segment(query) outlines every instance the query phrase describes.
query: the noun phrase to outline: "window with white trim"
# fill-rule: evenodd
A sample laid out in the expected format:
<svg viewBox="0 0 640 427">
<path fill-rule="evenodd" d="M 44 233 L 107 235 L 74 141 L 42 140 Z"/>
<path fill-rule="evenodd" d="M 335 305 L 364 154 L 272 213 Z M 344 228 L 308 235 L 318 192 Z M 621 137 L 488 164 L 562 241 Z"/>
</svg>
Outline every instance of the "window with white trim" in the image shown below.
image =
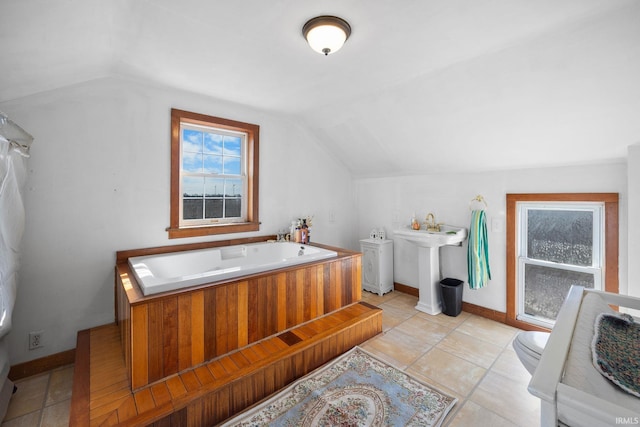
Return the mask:
<svg viewBox="0 0 640 427">
<path fill-rule="evenodd" d="M 523 283 L 525 278 L 533 285 L 549 281 L 549 276 L 560 276 L 554 282 L 599 286 L 607 292 L 618 293 L 618 256 L 619 250 L 618 193 L 522 193 L 506 195 L 507 243 L 507 301 L 506 324 L 528 330 L 548 330 L 553 323 L 543 318 L 553 317 L 553 310 L 542 309 L 542 303 L 532 303 L 533 293 L 527 297 Z M 578 222 L 570 228 L 583 228 L 583 232 L 569 232 L 569 226 L 560 224 L 573 222 L 566 218 L 554 218 L 555 206 L 580 212 L 583 206 L 601 206 L 599 220 L 590 214 L 576 214 L 574 219 Z M 581 223 L 588 224 L 591 216 L 593 232 L 600 230 L 600 236 L 594 238 L 590 243 Z M 542 210 L 546 207 L 552 208 L 550 213 L 523 214 L 519 207 L 531 206 L 533 210 Z M 589 245 L 596 247 L 589 256 L 579 247 Z M 578 247 L 570 250 L 565 248 L 565 244 Z M 599 267 L 601 274 L 594 273 Z M 594 262 L 599 256 L 599 262 Z"/>
<path fill-rule="evenodd" d="M 518 297 L 518 320 L 544 327 L 551 328 L 555 322 L 559 310 L 570 287 L 576 285 L 602 290 L 604 270 L 604 213 L 604 203 L 586 202 L 524 202 L 517 204 L 518 218 L 518 263 L 517 267 Z"/>
<path fill-rule="evenodd" d="M 259 230 L 258 211 L 258 141 L 259 127 L 255 125 L 172 109 L 172 155 L 171 226 L 169 230 L 170 237 L 189 237 L 203 235 L 250 231 Z"/>
<path fill-rule="evenodd" d="M 242 203 L 247 190 L 246 155 L 246 133 L 229 131 L 212 127 L 182 123 L 180 128 L 181 148 L 181 194 L 182 198 L 180 227 L 237 222 L 244 222 L 246 218 L 246 203 Z"/>
</svg>

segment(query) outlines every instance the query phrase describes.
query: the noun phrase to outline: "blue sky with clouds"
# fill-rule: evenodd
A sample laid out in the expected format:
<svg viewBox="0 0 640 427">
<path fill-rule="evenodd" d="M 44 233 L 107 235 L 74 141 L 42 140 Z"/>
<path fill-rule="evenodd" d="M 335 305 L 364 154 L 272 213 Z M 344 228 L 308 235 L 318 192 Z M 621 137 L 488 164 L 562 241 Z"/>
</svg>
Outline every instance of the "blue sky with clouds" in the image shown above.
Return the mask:
<svg viewBox="0 0 640 427">
<path fill-rule="evenodd" d="M 240 136 L 215 133 L 186 128 L 182 128 L 182 167 L 185 172 L 196 174 L 203 174 L 199 176 L 184 176 L 182 183 L 183 194 L 196 195 L 220 195 L 223 191 L 226 196 L 242 194 L 242 179 L 230 179 L 229 175 L 240 177 L 242 172 L 241 163 L 241 154 L 242 140 Z M 224 174 L 227 178 L 215 176 Z M 213 174 L 207 177 L 206 174 Z"/>
</svg>

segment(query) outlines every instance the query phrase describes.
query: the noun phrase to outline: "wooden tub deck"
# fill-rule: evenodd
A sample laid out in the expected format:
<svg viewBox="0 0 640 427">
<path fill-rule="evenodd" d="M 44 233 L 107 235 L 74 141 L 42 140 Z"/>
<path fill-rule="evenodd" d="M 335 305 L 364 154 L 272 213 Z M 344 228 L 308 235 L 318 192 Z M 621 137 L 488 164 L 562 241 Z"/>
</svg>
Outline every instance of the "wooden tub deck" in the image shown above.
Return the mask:
<svg viewBox="0 0 640 427">
<path fill-rule="evenodd" d="M 78 337 L 70 418 L 70 426 L 144 426 L 173 427 L 214 425 L 243 410 L 353 347 L 382 332 L 382 310 L 363 302 L 357 302 L 340 309 L 170 376 L 133 391 L 121 344 L 120 327 L 115 324 L 79 331 Z"/>
<path fill-rule="evenodd" d="M 121 426 L 194 427 L 217 424 L 261 400 L 302 376 L 382 331 L 382 310 L 361 301 L 361 253 L 336 248 L 337 257 L 326 260 L 150 296 L 143 295 L 127 263 L 128 257 L 205 248 L 218 245 L 247 243 L 254 240 L 213 242 L 123 251 L 116 253 L 115 302 L 116 323 L 78 332 L 70 418 L 71 426 Z"/>
</svg>

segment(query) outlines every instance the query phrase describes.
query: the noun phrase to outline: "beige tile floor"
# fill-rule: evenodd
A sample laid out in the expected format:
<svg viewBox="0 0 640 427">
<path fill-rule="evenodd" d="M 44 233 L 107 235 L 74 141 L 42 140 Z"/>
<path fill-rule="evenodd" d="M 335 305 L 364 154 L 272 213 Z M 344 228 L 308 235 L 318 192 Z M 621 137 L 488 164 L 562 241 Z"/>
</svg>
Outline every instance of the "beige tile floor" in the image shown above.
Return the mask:
<svg viewBox="0 0 640 427">
<path fill-rule="evenodd" d="M 417 298 L 395 291 L 382 296 L 363 291 L 363 300 L 383 308 L 383 333 L 365 343 L 361 346 L 397 367 L 458 400 L 442 425 L 451 427 L 466 426 L 538 426 L 540 418 L 540 401 L 527 392 L 530 376 L 518 359 L 510 343 L 520 330 L 463 311 L 457 318 L 441 314 L 434 316 L 415 310 Z"/>
<path fill-rule="evenodd" d="M 61 368 L 20 380 L 15 383 L 17 390 L 12 397 L 4 420 L 0 427 L 46 427 L 69 426 L 69 414 L 73 375 L 73 364 Z"/>
<path fill-rule="evenodd" d="M 383 308 L 383 334 L 364 343 L 362 347 L 447 394 L 456 397 L 458 401 L 444 422 L 443 426 L 539 426 L 539 400 L 526 392 L 530 376 L 520 363 L 510 343 L 520 330 L 464 312 L 455 318 L 443 314 L 432 316 L 415 310 L 417 298 L 395 291 L 381 297 L 364 291 L 363 300 Z M 73 366 L 68 366 L 16 382 L 18 389 L 12 398 L 7 414 L 1 427 L 30 426 L 67 426 L 68 422 L 73 373 Z"/>
</svg>

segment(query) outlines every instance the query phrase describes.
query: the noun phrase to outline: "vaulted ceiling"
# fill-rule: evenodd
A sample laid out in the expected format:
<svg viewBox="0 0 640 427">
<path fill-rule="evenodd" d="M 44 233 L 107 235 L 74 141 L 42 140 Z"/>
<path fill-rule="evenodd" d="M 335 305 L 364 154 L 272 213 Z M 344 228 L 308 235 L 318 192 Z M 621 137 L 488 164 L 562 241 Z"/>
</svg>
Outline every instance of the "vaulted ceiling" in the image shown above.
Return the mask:
<svg viewBox="0 0 640 427">
<path fill-rule="evenodd" d="M 624 159 L 628 145 L 640 142 L 640 1 L 632 0 L 244 0 L 3 0 L 0 6 L 0 102 L 105 76 L 125 76 L 179 88 L 286 115 L 308 127 L 318 140 L 357 177 L 448 171 L 487 170 L 597 162 Z M 309 49 L 300 32 L 306 20 L 321 14 L 339 15 L 350 23 L 354 32 L 342 50 L 325 58 Z"/>
</svg>

